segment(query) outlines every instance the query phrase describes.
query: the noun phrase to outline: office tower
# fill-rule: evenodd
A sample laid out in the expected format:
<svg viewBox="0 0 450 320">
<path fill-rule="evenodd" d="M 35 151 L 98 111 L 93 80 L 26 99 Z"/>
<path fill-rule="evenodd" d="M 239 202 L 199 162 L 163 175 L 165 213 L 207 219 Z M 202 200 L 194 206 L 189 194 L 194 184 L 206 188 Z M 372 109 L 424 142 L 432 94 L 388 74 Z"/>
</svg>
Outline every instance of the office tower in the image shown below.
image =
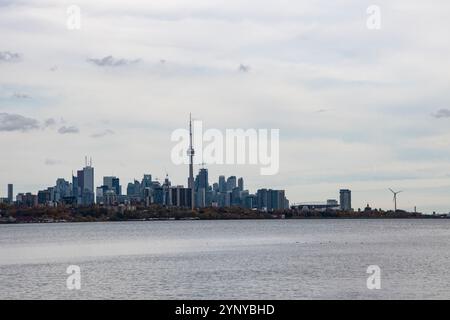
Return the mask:
<svg viewBox="0 0 450 320">
<path fill-rule="evenodd" d="M 196 203 L 196 207 L 201 208 L 207 207 L 206 206 L 206 190 L 203 188 L 198 188 L 195 193 Z"/>
<path fill-rule="evenodd" d="M 135 196 L 136 191 L 135 184 L 130 182 L 129 184 L 128 182 L 127 189 L 127 196 L 130 197 Z"/>
<path fill-rule="evenodd" d="M 205 192 L 205 206 L 207 207 L 211 207 L 213 202 L 214 196 L 213 191 L 210 189 Z"/>
<path fill-rule="evenodd" d="M 83 181 L 84 185 L 84 189 L 94 193 L 94 168 L 89 165 L 88 167 L 83 168 L 84 177 Z"/>
<path fill-rule="evenodd" d="M 107 186 L 103 185 L 104 186 L 97 187 L 96 190 L 96 203 L 99 204 L 104 204 L 104 195 L 105 195 L 108 188 Z"/>
<path fill-rule="evenodd" d="M 349 211 L 352 209 L 351 202 L 351 190 L 345 189 L 341 189 L 340 192 L 340 206 L 341 210 L 345 211 Z"/>
<path fill-rule="evenodd" d="M 132 197 L 139 197 L 141 194 L 141 184 L 139 181 L 135 180 L 134 181 L 133 183 L 128 183 L 127 188 L 127 196 Z"/>
<path fill-rule="evenodd" d="M 8 184 L 7 187 L 8 191 L 7 195 L 8 193 L 8 203 L 12 204 L 13 202 L 13 184 Z"/>
<path fill-rule="evenodd" d="M 238 179 L 238 187 L 240 191 L 243 191 L 244 189 L 244 181 L 242 177 Z"/>
<path fill-rule="evenodd" d="M 167 173 L 164 182 L 162 186 L 163 192 L 163 205 L 166 206 L 170 206 L 171 204 L 171 194 L 170 192 L 171 182 L 170 182 L 168 174 Z"/>
<path fill-rule="evenodd" d="M 257 199 L 256 195 L 248 195 L 244 197 L 244 202 L 243 204 L 245 208 L 250 209 L 257 208 Z"/>
<path fill-rule="evenodd" d="M 198 189 L 203 189 L 207 190 L 209 188 L 208 177 L 208 171 L 206 168 L 201 168 L 197 177 L 198 181 L 197 186 Z"/>
<path fill-rule="evenodd" d="M 236 189 L 236 177 L 234 176 L 230 176 L 227 180 L 227 190 L 225 191 L 232 191 L 235 187 Z"/>
<path fill-rule="evenodd" d="M 53 198 L 52 193 L 53 195 L 53 188 L 49 188 L 45 190 L 38 191 L 37 198 L 37 203 L 41 205 L 48 205 L 51 201 L 52 203 Z"/>
<path fill-rule="evenodd" d="M 171 187 L 170 189 L 171 205 L 177 207 L 183 207 L 192 208 L 192 189 L 188 188 L 184 188 L 183 186 L 177 186 L 175 187 Z"/>
<path fill-rule="evenodd" d="M 56 185 L 54 189 L 54 200 L 57 202 L 61 202 L 64 198 L 69 197 L 71 196 L 72 192 L 72 188 L 71 183 L 62 178 L 58 178 L 56 181 Z"/>
<path fill-rule="evenodd" d="M 155 187 L 153 191 L 153 203 L 163 206 L 165 203 L 165 195 L 164 188 L 162 187 Z"/>
<path fill-rule="evenodd" d="M 77 170 L 77 181 L 78 191 L 77 196 L 80 197 L 84 189 L 84 171 L 82 170 Z"/>
<path fill-rule="evenodd" d="M 111 189 L 112 189 L 112 181 L 114 177 L 112 176 L 104 176 L 103 179 L 103 185 Z"/>
<path fill-rule="evenodd" d="M 23 205 L 29 207 L 36 207 L 38 203 L 37 199 L 37 195 L 34 195 L 30 193 L 22 194 L 24 193 L 19 193 L 16 197 L 16 201 L 18 205 Z"/>
<path fill-rule="evenodd" d="M 117 196 L 123 195 L 122 194 L 122 187 L 121 187 L 119 178 L 115 177 L 114 177 L 112 181 L 112 186 L 113 190 L 115 190 Z"/>
<path fill-rule="evenodd" d="M 120 179 L 114 176 L 107 176 L 103 178 L 103 185 L 108 187 L 109 190 L 113 190 L 116 194 L 116 195 L 120 196 L 122 193 L 122 189 L 120 185 Z"/>
<path fill-rule="evenodd" d="M 164 187 L 169 187 L 171 186 L 171 182 L 170 182 L 168 174 L 167 173 L 163 184 Z"/>
<path fill-rule="evenodd" d="M 241 204 L 241 193 L 238 187 L 235 187 L 231 192 L 231 206 L 240 206 Z"/>
<path fill-rule="evenodd" d="M 103 194 L 103 198 L 104 204 L 108 206 L 117 205 L 118 201 L 118 198 L 114 190 L 108 190 Z"/>
<path fill-rule="evenodd" d="M 284 209 L 288 207 L 288 202 L 285 196 L 285 190 L 262 189 L 257 190 L 256 200 L 257 204 L 256 207 L 260 210 L 267 211 L 280 210 Z"/>
<path fill-rule="evenodd" d="M 151 188 L 152 186 L 152 175 L 150 174 L 144 174 L 143 178 L 141 182 L 141 188 L 143 189 L 147 188 Z"/>
<path fill-rule="evenodd" d="M 78 180 L 78 176 L 74 176 L 72 172 L 72 195 L 74 204 L 79 203 L 79 199 L 80 195 L 81 194 L 79 185 Z"/>
<path fill-rule="evenodd" d="M 86 166 L 82 170 L 78 170 L 76 180 L 73 176 L 73 186 L 74 192 L 73 196 L 77 198 L 77 203 L 84 205 L 91 205 L 95 203 L 94 175 L 94 169 L 92 166 L 92 159 L 89 164 L 86 157 Z"/>
<path fill-rule="evenodd" d="M 218 193 L 219 191 L 219 184 L 217 183 L 213 183 L 213 187 L 212 188 L 214 192 L 214 193 Z"/>
<path fill-rule="evenodd" d="M 258 190 L 257 191 L 257 208 L 260 210 L 266 211 L 269 209 L 268 206 L 268 190 L 266 189 L 260 189 Z"/>
<path fill-rule="evenodd" d="M 227 187 L 226 183 L 225 176 L 221 175 L 220 177 L 219 175 L 219 192 L 225 192 L 227 191 Z"/>
<path fill-rule="evenodd" d="M 285 209 L 285 191 L 283 190 L 269 190 L 270 194 L 270 210 L 280 210 Z"/>
</svg>

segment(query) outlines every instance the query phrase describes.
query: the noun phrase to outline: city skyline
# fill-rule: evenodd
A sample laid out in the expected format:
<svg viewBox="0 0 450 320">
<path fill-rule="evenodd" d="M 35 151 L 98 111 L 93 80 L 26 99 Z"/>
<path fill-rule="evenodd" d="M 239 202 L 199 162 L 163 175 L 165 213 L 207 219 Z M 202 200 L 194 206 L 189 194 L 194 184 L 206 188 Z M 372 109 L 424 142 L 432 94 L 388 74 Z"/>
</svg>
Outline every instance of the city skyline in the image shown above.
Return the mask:
<svg viewBox="0 0 450 320">
<path fill-rule="evenodd" d="M 0 147 L 6 151 L 0 160 L 0 195 L 6 197 L 6 183 L 14 183 L 14 192 L 37 191 L 81 164 L 80 155 L 91 154 L 97 166 L 95 185 L 101 185 L 101 177 L 115 175 L 128 182 L 147 171 L 158 172 L 161 180 L 168 171 L 174 181 L 185 181 L 185 169 L 170 163 L 170 135 L 174 129 L 186 127 L 185 115 L 190 111 L 203 120 L 207 128 L 273 128 L 280 129 L 280 172 L 276 175 L 264 178 L 254 166 L 209 166 L 209 172 L 246 177 L 246 184 L 255 191 L 261 185 L 285 190 L 292 202 L 337 198 L 339 188 L 351 188 L 354 207 L 364 207 L 368 202 L 375 207 L 392 208 L 392 197 L 387 188 L 406 191 L 399 199 L 399 208 L 427 212 L 448 212 L 450 208 L 450 125 L 450 101 L 447 70 L 450 45 L 441 39 L 440 31 L 446 29 L 448 23 L 439 5 L 401 1 L 380 3 L 382 18 L 381 30 L 368 30 L 366 4 L 350 0 L 334 10 L 325 9 L 329 2 L 292 3 L 288 12 L 269 2 L 261 6 L 243 5 L 236 1 L 209 4 L 193 0 L 188 10 L 165 3 L 136 4 L 125 10 L 113 0 L 107 7 L 97 3 L 81 0 L 81 29 L 68 30 L 66 7 L 57 1 L 31 2 L 6 1 L 0 5 Z"/>
</svg>

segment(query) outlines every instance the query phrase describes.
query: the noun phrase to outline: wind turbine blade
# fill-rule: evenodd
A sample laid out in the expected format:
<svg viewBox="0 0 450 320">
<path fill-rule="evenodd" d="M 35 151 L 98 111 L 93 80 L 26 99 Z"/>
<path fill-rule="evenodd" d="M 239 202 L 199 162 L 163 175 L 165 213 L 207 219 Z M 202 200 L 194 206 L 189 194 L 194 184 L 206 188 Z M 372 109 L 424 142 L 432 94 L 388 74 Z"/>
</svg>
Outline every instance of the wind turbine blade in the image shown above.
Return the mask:
<svg viewBox="0 0 450 320">
<path fill-rule="evenodd" d="M 390 191 L 395 194 L 395 193 L 390 187 L 389 189 Z"/>
</svg>

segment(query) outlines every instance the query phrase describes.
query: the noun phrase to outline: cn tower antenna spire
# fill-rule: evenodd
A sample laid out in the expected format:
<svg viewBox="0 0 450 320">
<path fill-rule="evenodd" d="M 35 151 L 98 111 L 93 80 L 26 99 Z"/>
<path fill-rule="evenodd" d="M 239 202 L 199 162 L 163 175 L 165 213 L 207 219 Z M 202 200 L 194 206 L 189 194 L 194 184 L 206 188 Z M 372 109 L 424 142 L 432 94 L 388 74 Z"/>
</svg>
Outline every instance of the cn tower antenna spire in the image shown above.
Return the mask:
<svg viewBox="0 0 450 320">
<path fill-rule="evenodd" d="M 191 209 L 194 210 L 195 204 L 194 187 L 193 166 L 193 160 L 195 152 L 193 146 L 192 122 L 192 120 L 191 113 L 190 112 L 189 119 L 189 127 L 190 143 L 188 151 L 189 161 L 189 171 L 188 186 L 191 190 L 191 196 L 192 194 L 191 201 Z"/>
</svg>

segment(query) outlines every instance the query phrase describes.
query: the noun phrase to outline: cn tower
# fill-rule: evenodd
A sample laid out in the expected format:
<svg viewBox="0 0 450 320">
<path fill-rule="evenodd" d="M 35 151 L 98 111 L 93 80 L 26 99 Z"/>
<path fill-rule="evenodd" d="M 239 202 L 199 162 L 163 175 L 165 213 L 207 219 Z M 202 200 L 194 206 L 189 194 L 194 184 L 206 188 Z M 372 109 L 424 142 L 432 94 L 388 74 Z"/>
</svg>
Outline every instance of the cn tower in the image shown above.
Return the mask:
<svg viewBox="0 0 450 320">
<path fill-rule="evenodd" d="M 189 124 L 190 140 L 190 144 L 189 148 L 187 152 L 188 155 L 190 160 L 189 165 L 189 171 L 188 186 L 191 190 L 191 209 L 194 210 L 194 204 L 195 200 L 194 191 L 194 187 L 193 166 L 193 158 L 195 153 L 194 150 L 193 145 L 192 124 L 191 113 L 190 116 Z"/>
</svg>

